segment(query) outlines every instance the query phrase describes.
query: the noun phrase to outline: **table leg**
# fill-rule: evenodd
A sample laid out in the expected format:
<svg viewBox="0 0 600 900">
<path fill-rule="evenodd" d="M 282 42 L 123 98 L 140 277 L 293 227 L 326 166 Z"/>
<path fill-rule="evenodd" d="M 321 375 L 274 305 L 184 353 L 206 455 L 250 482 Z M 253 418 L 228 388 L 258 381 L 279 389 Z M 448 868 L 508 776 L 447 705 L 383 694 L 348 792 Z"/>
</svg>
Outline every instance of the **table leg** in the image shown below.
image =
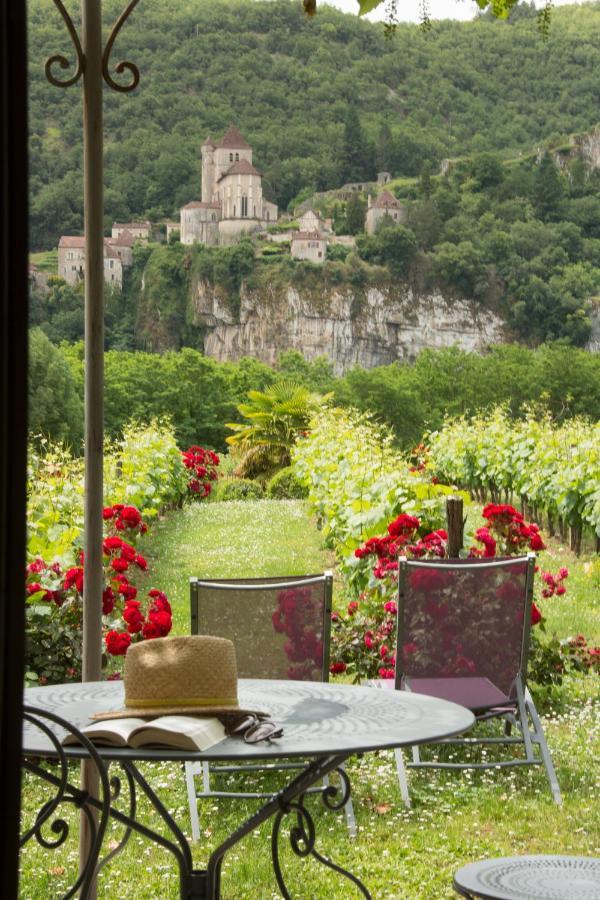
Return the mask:
<svg viewBox="0 0 600 900">
<path fill-rule="evenodd" d="M 336 788 L 329 786 L 323 793 L 323 800 L 330 809 L 342 808 L 350 797 L 350 783 L 341 766 L 348 756 L 337 755 L 314 760 L 303 771 L 245 822 L 211 854 L 206 872 L 207 880 L 207 892 L 198 896 L 205 896 L 210 900 L 217 900 L 220 896 L 220 872 L 225 853 L 249 833 L 269 818 L 274 817 L 271 845 L 274 872 L 280 890 L 285 900 L 290 900 L 291 896 L 287 890 L 279 858 L 279 841 L 281 826 L 285 815 L 296 814 L 297 823 L 290 832 L 290 842 L 293 852 L 300 857 L 310 856 L 353 882 L 367 900 L 371 900 L 371 894 L 356 876 L 324 857 L 315 850 L 316 831 L 313 819 L 304 805 L 304 795 L 309 788 L 333 770 L 337 770 L 342 778 L 343 788 L 342 796 L 336 800 Z"/>
</svg>

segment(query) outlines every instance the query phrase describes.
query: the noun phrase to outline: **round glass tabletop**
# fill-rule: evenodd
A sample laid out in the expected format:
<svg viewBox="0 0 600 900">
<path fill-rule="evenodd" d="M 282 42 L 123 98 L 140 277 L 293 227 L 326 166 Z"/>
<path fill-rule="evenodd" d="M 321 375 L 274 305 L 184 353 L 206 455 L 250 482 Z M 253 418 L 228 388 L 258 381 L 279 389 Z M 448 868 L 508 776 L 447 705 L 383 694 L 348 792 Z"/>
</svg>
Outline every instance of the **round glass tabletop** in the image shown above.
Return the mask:
<svg viewBox="0 0 600 900">
<path fill-rule="evenodd" d="M 473 726 L 474 716 L 470 711 L 454 703 L 415 693 L 342 684 L 268 680 L 240 680 L 238 693 L 240 706 L 268 711 L 274 721 L 283 727 L 285 733 L 277 740 L 250 745 L 237 738 L 230 738 L 200 753 L 165 749 L 160 750 L 99 747 L 102 756 L 111 759 L 175 759 L 230 760 L 256 758 L 309 757 L 356 753 L 369 750 L 392 748 L 427 742 L 461 733 Z M 123 707 L 124 696 L 122 682 L 90 682 L 31 688 L 25 692 L 25 703 L 54 713 L 81 729 L 91 723 L 90 714 Z M 37 728 L 25 722 L 23 737 L 23 752 L 30 755 L 55 756 L 50 740 Z M 76 747 L 69 747 L 64 749 L 69 756 L 83 756 L 86 752 Z"/>
</svg>

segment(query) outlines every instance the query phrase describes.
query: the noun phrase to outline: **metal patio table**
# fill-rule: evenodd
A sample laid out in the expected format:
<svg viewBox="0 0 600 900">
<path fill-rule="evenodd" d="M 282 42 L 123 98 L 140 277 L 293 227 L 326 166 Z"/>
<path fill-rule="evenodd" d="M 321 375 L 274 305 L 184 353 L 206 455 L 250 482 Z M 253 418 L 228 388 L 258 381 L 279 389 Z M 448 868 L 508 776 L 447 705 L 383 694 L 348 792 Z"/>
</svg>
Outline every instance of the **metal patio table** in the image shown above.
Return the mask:
<svg viewBox="0 0 600 900">
<path fill-rule="evenodd" d="M 304 803 L 305 791 L 335 770 L 340 774 L 340 787 L 324 785 L 321 799 L 331 809 L 342 809 L 350 794 L 350 784 L 341 765 L 351 756 L 369 751 L 414 745 L 462 733 L 474 724 L 473 714 L 461 706 L 429 696 L 343 684 L 266 680 L 239 680 L 239 700 L 242 707 L 266 710 L 284 729 L 284 736 L 274 742 L 250 745 L 238 738 L 230 738 L 200 753 L 170 749 L 94 747 L 87 740 L 83 746 L 62 748 L 60 741 L 66 730 L 76 731 L 88 725 L 92 713 L 123 706 L 123 685 L 119 682 L 75 683 L 27 689 L 25 697 L 24 768 L 56 787 L 56 796 L 42 807 L 33 826 L 22 837 L 23 844 L 34 835 L 45 847 L 60 846 L 66 839 L 69 827 L 58 816 L 60 803 L 76 804 L 93 823 L 92 807 L 98 810 L 89 860 L 71 891 L 81 890 L 84 897 L 98 870 L 121 850 L 134 830 L 173 853 L 179 868 L 181 898 L 220 898 L 221 865 L 226 852 L 263 822 L 273 817 L 271 845 L 274 873 L 283 898 L 291 898 L 280 864 L 279 839 L 283 820 L 290 814 L 294 819 L 289 836 L 292 849 L 300 857 L 310 856 L 352 881 L 365 898 L 372 896 L 359 879 L 317 852 L 315 823 Z M 223 761 L 243 763 L 284 759 L 304 759 L 305 765 L 278 791 L 211 853 L 206 870 L 194 869 L 189 842 L 137 765 L 149 761 Z M 100 798 L 91 797 L 70 781 L 69 761 L 91 758 L 100 772 Z M 137 790 L 147 797 L 170 831 L 169 839 L 136 820 Z M 121 843 L 101 860 L 99 855 L 108 817 L 120 822 L 125 828 Z M 58 836 L 51 840 L 41 832 L 44 824 Z M 121 790 L 124 779 L 128 788 L 127 802 L 122 803 Z M 44 759 L 57 760 L 59 764 L 43 765 Z M 109 766 L 117 767 L 119 774 L 109 774 Z"/>
</svg>

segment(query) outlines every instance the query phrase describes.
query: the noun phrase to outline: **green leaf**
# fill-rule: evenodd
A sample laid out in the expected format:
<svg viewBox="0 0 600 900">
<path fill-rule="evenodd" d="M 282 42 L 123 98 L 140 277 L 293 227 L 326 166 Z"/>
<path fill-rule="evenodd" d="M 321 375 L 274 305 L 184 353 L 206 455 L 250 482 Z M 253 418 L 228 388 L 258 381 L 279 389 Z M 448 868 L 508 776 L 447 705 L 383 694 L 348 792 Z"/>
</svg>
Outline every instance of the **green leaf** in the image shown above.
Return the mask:
<svg viewBox="0 0 600 900">
<path fill-rule="evenodd" d="M 379 6 L 384 0 L 358 0 L 359 6 L 359 17 L 367 14 Z"/>
</svg>

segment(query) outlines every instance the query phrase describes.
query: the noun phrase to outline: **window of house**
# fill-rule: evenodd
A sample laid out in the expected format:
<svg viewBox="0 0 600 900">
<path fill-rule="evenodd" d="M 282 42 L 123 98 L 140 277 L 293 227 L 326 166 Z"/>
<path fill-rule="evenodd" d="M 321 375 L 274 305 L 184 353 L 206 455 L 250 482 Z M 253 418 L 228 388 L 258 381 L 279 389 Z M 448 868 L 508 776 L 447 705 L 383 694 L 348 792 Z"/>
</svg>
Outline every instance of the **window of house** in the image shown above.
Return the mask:
<svg viewBox="0 0 600 900">
<path fill-rule="evenodd" d="M 233 154 L 234 153 L 230 152 L 229 157 L 230 161 L 233 162 L 234 156 L 233 158 Z"/>
<path fill-rule="evenodd" d="M 235 160 L 238 161 L 239 161 L 239 153 L 236 152 L 235 156 Z"/>
<path fill-rule="evenodd" d="M 244 218 L 248 216 L 248 202 L 247 197 L 246 195 L 242 195 L 241 202 L 241 216 Z"/>
<path fill-rule="evenodd" d="M 233 217 L 236 217 L 236 207 L 234 203 L 233 210 Z"/>
<path fill-rule="evenodd" d="M 322 253 L 320 250 L 318 253 L 318 258 L 322 258 Z"/>
</svg>

